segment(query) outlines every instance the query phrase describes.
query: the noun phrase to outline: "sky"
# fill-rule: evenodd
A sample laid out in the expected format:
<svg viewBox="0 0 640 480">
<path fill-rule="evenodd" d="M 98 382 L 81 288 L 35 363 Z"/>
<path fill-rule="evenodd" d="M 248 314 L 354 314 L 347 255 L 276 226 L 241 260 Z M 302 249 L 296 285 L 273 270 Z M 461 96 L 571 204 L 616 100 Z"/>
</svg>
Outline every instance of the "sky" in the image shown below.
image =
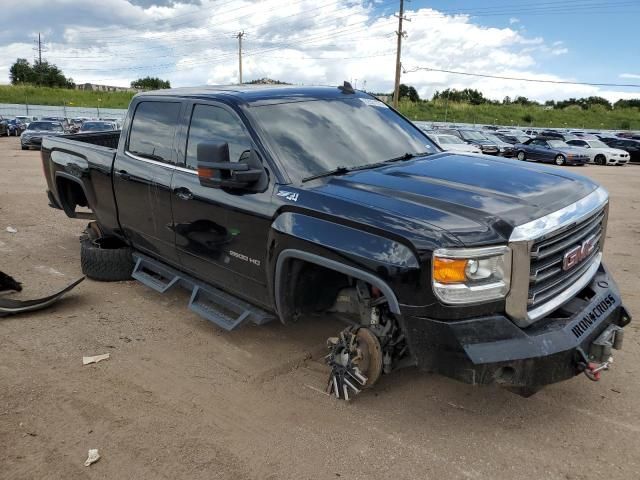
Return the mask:
<svg viewBox="0 0 640 480">
<path fill-rule="evenodd" d="M 44 59 L 57 65 L 77 83 L 90 82 L 127 87 L 133 79 L 150 75 L 170 80 L 173 87 L 238 83 L 238 32 L 243 31 L 243 79 L 270 78 L 297 84 L 337 85 L 348 79 L 358 88 L 374 92 L 392 91 L 395 65 L 398 0 L 23 0 L 18 8 L 4 9 L 0 21 L 0 83 L 9 83 L 9 66 L 18 58 L 34 59 L 34 41 L 40 31 L 45 45 Z M 598 95 L 614 101 L 620 98 L 640 98 L 640 37 L 636 30 L 640 22 L 640 0 L 545 0 L 538 2 L 518 0 L 414 0 L 405 2 L 405 35 L 402 47 L 402 82 L 414 86 L 422 97 L 430 98 L 436 90 L 448 88 L 476 88 L 493 100 L 522 95 L 541 101 Z M 504 80 L 438 72 L 428 69 L 543 80 L 638 85 L 634 87 L 577 85 Z"/>
</svg>

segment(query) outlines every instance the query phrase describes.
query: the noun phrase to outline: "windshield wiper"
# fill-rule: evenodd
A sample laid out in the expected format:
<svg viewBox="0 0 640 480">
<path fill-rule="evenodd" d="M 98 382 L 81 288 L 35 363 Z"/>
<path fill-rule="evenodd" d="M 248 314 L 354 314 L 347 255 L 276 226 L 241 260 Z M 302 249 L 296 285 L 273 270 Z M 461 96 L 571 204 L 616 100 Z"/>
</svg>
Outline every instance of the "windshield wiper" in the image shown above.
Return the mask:
<svg viewBox="0 0 640 480">
<path fill-rule="evenodd" d="M 406 161 L 414 158 L 431 154 L 433 152 L 428 152 L 408 153 L 380 162 L 351 167 L 340 166 L 334 169 L 324 172 L 303 178 L 302 183 L 312 180 L 329 176 L 340 175 L 356 171 L 375 168 L 386 165 L 390 163 L 401 161 Z"/>
<path fill-rule="evenodd" d="M 423 156 L 429 155 L 433 152 L 424 152 L 410 153 L 408 152 L 400 156 L 389 159 L 383 162 L 380 163 L 384 164 L 387 163 L 391 163 L 400 161 L 404 161 L 411 160 L 411 159 Z"/>
<path fill-rule="evenodd" d="M 337 167 L 337 168 L 310 176 L 303 178 L 302 181 L 303 183 L 312 180 L 324 177 L 336 175 L 340 175 L 345 174 L 353 170 L 352 169 L 342 166 Z"/>
</svg>

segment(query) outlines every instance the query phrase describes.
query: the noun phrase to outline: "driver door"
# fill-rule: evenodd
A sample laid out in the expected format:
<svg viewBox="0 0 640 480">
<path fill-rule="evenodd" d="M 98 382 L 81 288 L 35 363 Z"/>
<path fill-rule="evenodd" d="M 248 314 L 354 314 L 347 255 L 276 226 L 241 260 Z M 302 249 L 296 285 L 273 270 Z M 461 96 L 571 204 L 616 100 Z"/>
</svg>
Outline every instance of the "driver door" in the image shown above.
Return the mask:
<svg viewBox="0 0 640 480">
<path fill-rule="evenodd" d="M 269 306 L 265 265 L 268 237 L 274 212 L 271 202 L 272 180 L 265 192 L 234 191 L 200 185 L 197 169 L 197 145 L 201 142 L 228 142 L 231 162 L 237 162 L 244 153 L 252 149 L 257 150 L 248 130 L 236 112 L 223 104 L 194 102 L 188 106 L 184 123 L 188 126 L 180 141 L 178 168 L 173 172 L 172 189 L 173 224 L 179 261 L 184 269 L 196 277 L 247 300 Z"/>
</svg>

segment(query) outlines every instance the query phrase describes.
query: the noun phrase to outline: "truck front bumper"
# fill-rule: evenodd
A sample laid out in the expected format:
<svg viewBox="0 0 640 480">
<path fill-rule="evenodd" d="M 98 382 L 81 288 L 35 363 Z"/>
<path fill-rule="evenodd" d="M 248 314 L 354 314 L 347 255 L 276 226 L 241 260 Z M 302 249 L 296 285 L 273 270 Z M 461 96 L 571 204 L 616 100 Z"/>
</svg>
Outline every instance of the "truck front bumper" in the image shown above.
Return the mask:
<svg viewBox="0 0 640 480">
<path fill-rule="evenodd" d="M 406 335 L 410 350 L 420 369 L 435 372 L 471 384 L 486 384 L 497 383 L 506 387 L 534 391 L 545 385 L 571 378 L 584 370 L 585 358 L 592 350 L 592 344 L 610 324 L 625 327 L 632 319 L 622 304 L 618 288 L 602 264 L 590 284 L 571 301 L 545 318 L 525 329 L 516 326 L 508 317 L 501 315 L 454 321 L 444 321 L 420 317 L 404 317 Z"/>
</svg>

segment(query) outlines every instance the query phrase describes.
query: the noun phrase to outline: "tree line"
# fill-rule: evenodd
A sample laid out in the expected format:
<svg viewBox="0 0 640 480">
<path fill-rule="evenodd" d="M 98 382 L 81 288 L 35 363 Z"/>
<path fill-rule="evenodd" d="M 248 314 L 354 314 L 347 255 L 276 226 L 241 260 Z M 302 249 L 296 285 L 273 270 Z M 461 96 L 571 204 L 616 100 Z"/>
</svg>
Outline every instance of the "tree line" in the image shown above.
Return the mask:
<svg viewBox="0 0 640 480">
<path fill-rule="evenodd" d="M 640 108 L 640 99 L 630 99 L 626 100 L 620 99 L 613 104 L 603 97 L 597 96 L 591 96 L 584 98 L 571 98 L 559 101 L 549 100 L 543 103 L 537 101 L 523 96 L 517 96 L 513 98 L 509 96 L 505 96 L 502 101 L 486 98 L 483 93 L 475 89 L 466 88 L 461 90 L 453 89 L 447 89 L 435 92 L 432 97 L 432 101 L 440 100 L 475 105 L 489 104 L 494 105 L 507 105 L 540 106 L 549 107 L 555 109 L 562 109 L 573 106 L 586 110 L 598 105 L 608 110 L 633 107 Z M 401 84 L 399 92 L 399 99 L 405 98 L 415 102 L 422 101 L 414 87 Z"/>
<path fill-rule="evenodd" d="M 41 86 L 67 88 L 75 88 L 75 84 L 72 78 L 67 78 L 57 66 L 45 61 L 40 61 L 36 60 L 33 65 L 26 59 L 22 58 L 18 58 L 14 64 L 10 68 L 9 73 L 11 84 L 32 84 Z"/>
<path fill-rule="evenodd" d="M 36 60 L 32 65 L 27 59 L 19 58 L 11 66 L 9 72 L 10 81 L 12 85 L 28 84 L 48 87 L 61 88 L 75 88 L 76 84 L 71 77 L 66 77 L 59 67 L 46 61 L 42 61 Z M 145 90 L 166 89 L 171 88 L 170 82 L 156 77 L 151 77 L 147 76 L 133 81 L 130 84 L 133 89 Z"/>
</svg>

